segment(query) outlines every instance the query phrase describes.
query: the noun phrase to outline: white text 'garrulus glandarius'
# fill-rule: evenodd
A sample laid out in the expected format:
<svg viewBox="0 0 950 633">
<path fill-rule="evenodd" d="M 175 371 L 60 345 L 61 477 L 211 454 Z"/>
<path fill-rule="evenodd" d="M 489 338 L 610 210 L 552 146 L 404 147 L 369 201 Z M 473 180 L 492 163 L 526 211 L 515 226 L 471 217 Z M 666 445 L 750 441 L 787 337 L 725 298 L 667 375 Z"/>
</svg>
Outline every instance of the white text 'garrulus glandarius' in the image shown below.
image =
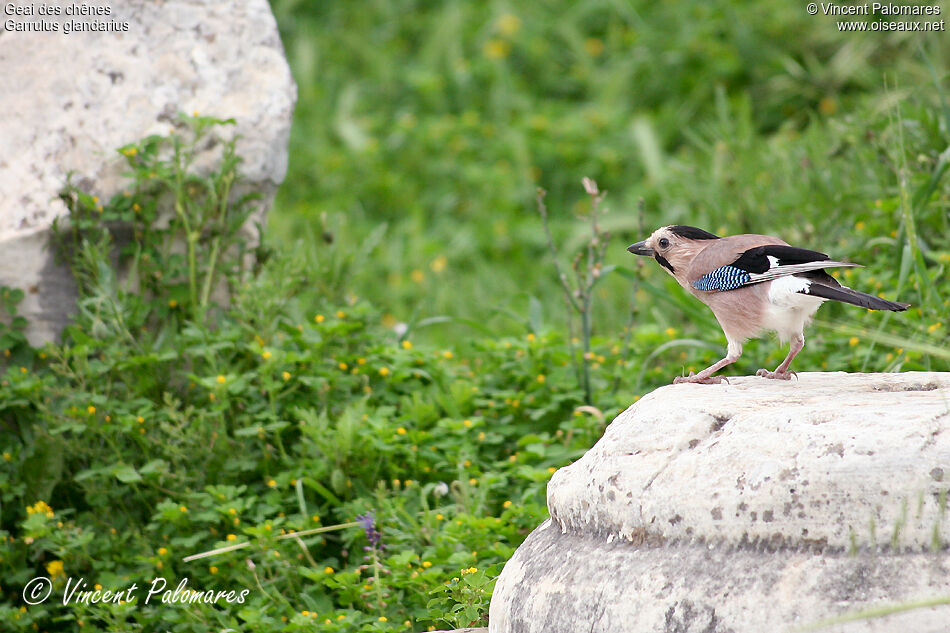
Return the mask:
<svg viewBox="0 0 950 633">
<path fill-rule="evenodd" d="M 834 300 L 874 310 L 905 311 L 909 305 L 885 300 L 843 286 L 823 269 L 859 265 L 831 260 L 827 254 L 790 246 L 779 238 L 753 234 L 719 237 L 696 227 L 673 225 L 659 228 L 647 239 L 629 246 L 627 250 L 634 254 L 652 257 L 672 275 L 680 285 L 710 308 L 720 324 L 727 338 L 727 356 L 695 375 L 675 378 L 674 382 L 719 383 L 722 379 L 711 374 L 740 358 L 744 341 L 766 331 L 775 331 L 782 342 L 791 341 L 788 355 L 774 372 L 761 368 L 756 375 L 788 380 L 793 373 L 788 370 L 791 362 L 804 346 L 803 330 L 823 301 Z"/>
</svg>

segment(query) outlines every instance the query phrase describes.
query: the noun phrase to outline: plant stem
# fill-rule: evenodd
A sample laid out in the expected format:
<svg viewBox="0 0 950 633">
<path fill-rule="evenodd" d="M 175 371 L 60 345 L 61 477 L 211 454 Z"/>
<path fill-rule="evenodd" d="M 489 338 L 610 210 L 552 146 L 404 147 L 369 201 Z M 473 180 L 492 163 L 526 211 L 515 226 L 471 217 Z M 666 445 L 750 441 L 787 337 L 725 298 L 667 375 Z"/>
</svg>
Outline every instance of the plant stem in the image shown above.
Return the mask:
<svg viewBox="0 0 950 633">
<path fill-rule="evenodd" d="M 539 187 L 537 191 L 537 208 L 540 215 L 557 276 L 563 291 L 563 295 L 565 299 L 568 330 L 568 345 L 570 353 L 571 362 L 575 372 L 575 378 L 580 385 L 584 383 L 582 365 L 578 362 L 575 343 L 576 329 L 573 312 L 576 310 L 581 313 L 580 307 L 574 298 L 572 289 L 565 274 L 560 266 L 557 249 L 550 229 L 548 213 L 544 201 L 547 192 Z"/>
<path fill-rule="evenodd" d="M 225 220 L 227 212 L 231 186 L 233 182 L 234 175 L 234 171 L 229 171 L 224 177 L 224 183 L 223 190 L 220 196 L 219 205 L 219 212 L 216 220 L 219 226 L 213 241 L 202 291 L 200 305 L 204 308 L 208 303 L 214 280 L 222 237 L 222 233 L 225 229 Z"/>
<path fill-rule="evenodd" d="M 380 568 L 377 549 L 374 545 L 372 548 L 372 558 L 374 574 L 374 586 L 377 603 L 377 608 L 381 614 L 385 606 L 382 594 L 381 580 L 379 570 Z"/>
</svg>

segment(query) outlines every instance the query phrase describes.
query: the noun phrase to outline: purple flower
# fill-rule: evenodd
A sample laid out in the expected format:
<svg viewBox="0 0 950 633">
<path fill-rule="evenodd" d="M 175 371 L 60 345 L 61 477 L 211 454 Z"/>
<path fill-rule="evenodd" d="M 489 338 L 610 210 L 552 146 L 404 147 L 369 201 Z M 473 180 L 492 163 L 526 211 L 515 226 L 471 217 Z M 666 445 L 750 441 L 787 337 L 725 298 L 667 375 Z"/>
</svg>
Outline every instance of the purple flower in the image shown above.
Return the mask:
<svg viewBox="0 0 950 633">
<path fill-rule="evenodd" d="M 357 516 L 356 519 L 365 533 L 370 546 L 374 548 L 378 547 L 381 539 L 381 534 L 376 526 L 374 513 L 370 511 L 368 512 Z"/>
</svg>

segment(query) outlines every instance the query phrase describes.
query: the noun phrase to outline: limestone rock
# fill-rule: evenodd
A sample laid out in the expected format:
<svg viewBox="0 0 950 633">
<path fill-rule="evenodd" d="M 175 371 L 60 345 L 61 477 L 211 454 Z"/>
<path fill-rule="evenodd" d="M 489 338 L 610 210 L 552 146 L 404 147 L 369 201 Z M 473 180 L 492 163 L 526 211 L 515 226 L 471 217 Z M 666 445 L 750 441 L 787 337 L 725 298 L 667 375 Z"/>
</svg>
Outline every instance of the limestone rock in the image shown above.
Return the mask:
<svg viewBox="0 0 950 633">
<path fill-rule="evenodd" d="M 0 29 L 0 189 L 0 285 L 18 286 L 28 292 L 20 311 L 32 322 L 30 337 L 33 344 L 56 336 L 74 299 L 69 274 L 54 264 L 46 246 L 47 229 L 54 218 L 66 212 L 57 195 L 71 170 L 104 201 L 120 190 L 123 165 L 114 149 L 152 134 L 167 134 L 172 118 L 180 111 L 236 119 L 237 153 L 245 159 L 240 168 L 250 186 L 263 194 L 258 221 L 286 173 L 288 137 L 296 91 L 267 0 L 132 0 L 120 2 L 18 2 L 19 7 L 59 6 L 64 12 L 58 16 L 4 16 Z M 109 12 L 98 16 L 66 16 L 66 9 L 80 6 L 98 6 Z M 83 23 L 122 30 L 64 33 L 67 24 Z M 24 31 L 26 23 L 56 25 L 56 31 Z"/>
<path fill-rule="evenodd" d="M 732 378 L 729 385 L 678 385 L 659 388 L 616 418 L 599 441 L 583 458 L 554 474 L 547 490 L 551 518 L 534 531 L 509 561 L 495 587 L 489 618 L 491 633 L 603 631 L 607 632 L 748 633 L 793 631 L 872 608 L 903 605 L 935 599 L 950 602 L 950 519 L 947 515 L 947 492 L 950 487 L 950 374 L 913 372 L 900 374 L 801 373 L 798 380 L 782 382 L 753 377 Z M 834 623 L 818 630 L 843 633 L 909 630 L 927 633 L 950 631 L 950 605 L 900 611 L 885 617 Z"/>
</svg>

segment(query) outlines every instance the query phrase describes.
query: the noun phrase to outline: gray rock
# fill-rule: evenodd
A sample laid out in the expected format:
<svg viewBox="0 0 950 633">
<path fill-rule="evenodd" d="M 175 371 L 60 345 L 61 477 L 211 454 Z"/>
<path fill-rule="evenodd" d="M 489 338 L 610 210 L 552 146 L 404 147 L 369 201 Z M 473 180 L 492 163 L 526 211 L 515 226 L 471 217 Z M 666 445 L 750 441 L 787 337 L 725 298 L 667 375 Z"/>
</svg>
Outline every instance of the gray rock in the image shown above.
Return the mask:
<svg viewBox="0 0 950 633">
<path fill-rule="evenodd" d="M 916 603 L 950 601 L 950 531 L 946 499 L 950 481 L 950 374 L 913 372 L 901 374 L 802 373 L 798 381 L 780 382 L 753 377 L 732 379 L 729 385 L 678 385 L 659 388 L 616 418 L 600 441 L 581 459 L 556 473 L 547 487 L 550 518 L 534 531 L 509 561 L 495 587 L 489 618 L 491 633 L 625 632 L 728 633 L 796 631 L 818 623 L 829 624 L 820 631 L 881 633 L 900 630 L 935 633 L 950 631 L 950 605 L 898 610 Z M 899 609 L 885 617 L 843 621 L 856 612 L 891 607 Z"/>
<path fill-rule="evenodd" d="M 30 339 L 33 344 L 56 337 L 74 300 L 70 274 L 54 264 L 46 247 L 48 227 L 54 218 L 66 212 L 57 195 L 72 170 L 104 201 L 122 189 L 123 163 L 114 149 L 152 134 L 166 134 L 177 112 L 198 113 L 237 120 L 238 153 L 245 159 L 240 168 L 251 188 L 264 194 L 256 220 L 269 206 L 287 167 L 287 145 L 296 90 L 267 0 L 166 0 L 133 0 L 126 2 L 85 3 L 108 7 L 109 15 L 96 17 L 4 16 L 0 32 L 9 19 L 18 24 L 45 22 L 58 24 L 58 32 L 26 32 L 15 29 L 0 34 L 0 192 L 0 284 L 28 290 L 20 311 L 31 321 Z M 79 22 L 117 25 L 128 30 L 62 34 L 66 23 Z M 23 5 L 78 6 L 84 3 L 19 3 Z"/>
</svg>

